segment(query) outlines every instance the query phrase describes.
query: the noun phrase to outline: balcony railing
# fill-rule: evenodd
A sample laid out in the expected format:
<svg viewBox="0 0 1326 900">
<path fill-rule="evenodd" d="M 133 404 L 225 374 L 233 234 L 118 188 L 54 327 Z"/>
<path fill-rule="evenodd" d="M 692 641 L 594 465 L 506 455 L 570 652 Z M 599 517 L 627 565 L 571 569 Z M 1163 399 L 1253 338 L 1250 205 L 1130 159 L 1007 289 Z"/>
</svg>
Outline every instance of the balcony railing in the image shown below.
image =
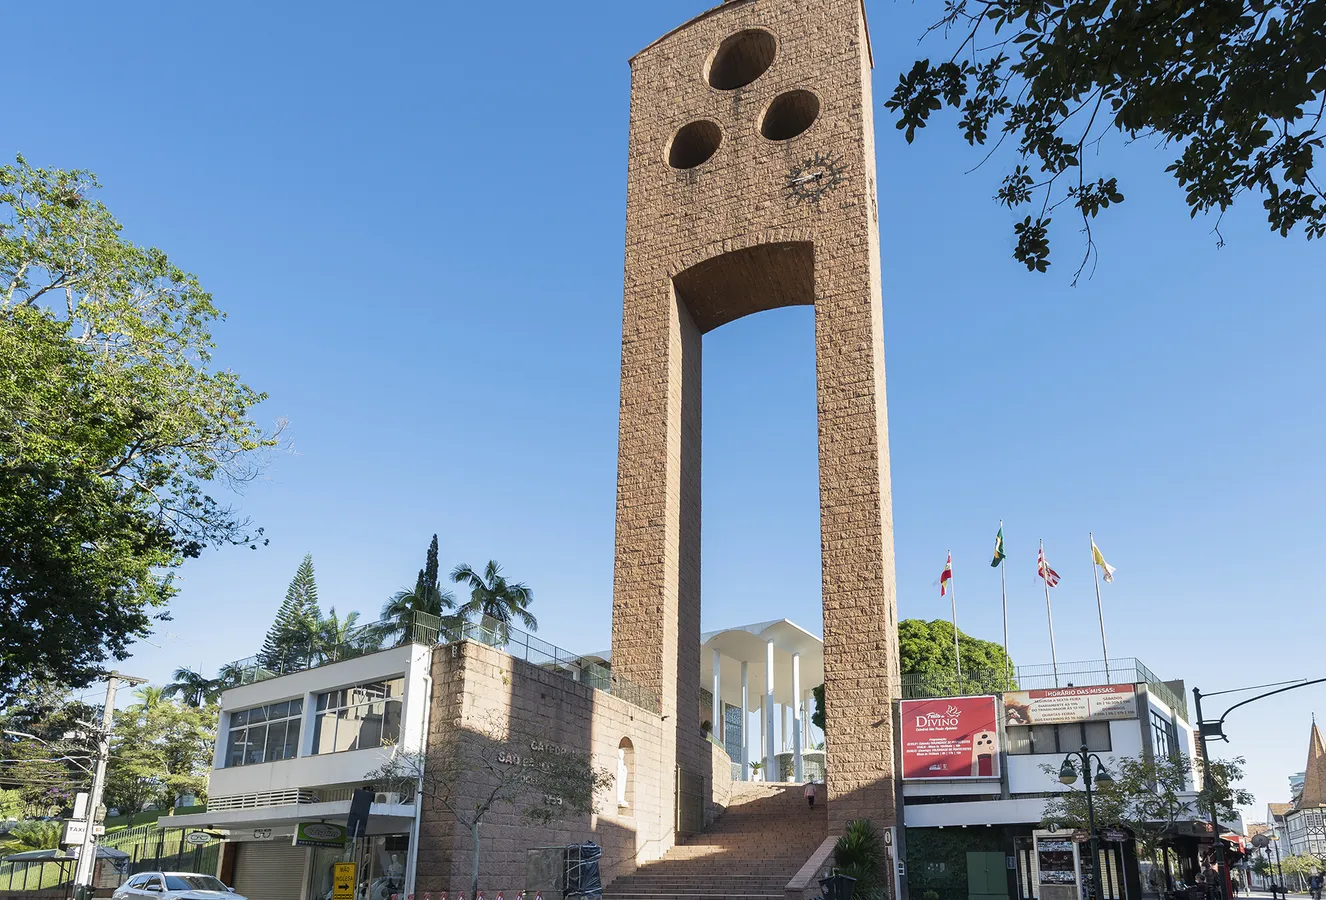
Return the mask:
<svg viewBox="0 0 1326 900">
<path fill-rule="evenodd" d="M 1078 687 L 1111 684 L 1146 683 L 1149 690 L 1186 720 L 1188 716 L 1185 698 L 1176 693 L 1139 660 L 1132 658 L 1110 659 L 1108 668 L 1103 660 L 1059 663 L 1057 667 L 1050 665 L 1016 666 L 1009 674 L 999 670 L 970 670 L 965 667 L 960 682 L 955 672 L 914 673 L 902 676 L 902 699 L 920 699 L 938 697 L 969 696 L 1013 690 L 1030 690 L 1074 686 Z"/>
<path fill-rule="evenodd" d="M 512 656 L 618 697 L 643 709 L 656 712 L 661 710 L 659 697 L 647 689 L 613 673 L 610 666 L 594 660 L 585 659 L 522 631 L 486 618 L 479 622 L 467 622 L 461 628 L 458 637 L 489 645 Z"/>
<path fill-rule="evenodd" d="M 220 677 L 227 687 L 253 683 L 413 643 L 436 644 L 445 623 L 436 616 L 415 612 L 400 620 L 381 620 L 333 635 L 324 634 L 312 629 L 307 633 L 292 634 L 283 642 L 280 650 L 241 659 L 222 667 Z"/>
<path fill-rule="evenodd" d="M 227 687 L 253 683 L 413 643 L 435 645 L 470 640 L 496 648 L 514 657 L 615 696 L 644 709 L 659 713 L 661 707 L 658 695 L 613 673 L 608 665 L 581 657 L 518 629 L 485 617 L 479 621 L 464 621 L 456 617 L 439 617 L 417 612 L 402 620 L 384 620 L 355 628 L 330 641 L 317 634 L 294 638 L 278 653 L 260 654 L 228 664 L 221 669 L 221 677 Z"/>
</svg>

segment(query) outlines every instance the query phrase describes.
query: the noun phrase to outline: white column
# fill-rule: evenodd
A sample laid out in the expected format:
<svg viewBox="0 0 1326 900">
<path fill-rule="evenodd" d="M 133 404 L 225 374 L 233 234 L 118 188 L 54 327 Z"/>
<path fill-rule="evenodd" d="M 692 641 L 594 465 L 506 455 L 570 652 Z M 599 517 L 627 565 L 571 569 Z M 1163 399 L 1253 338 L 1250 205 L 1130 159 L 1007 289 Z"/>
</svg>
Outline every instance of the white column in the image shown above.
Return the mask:
<svg viewBox="0 0 1326 900">
<path fill-rule="evenodd" d="M 766 690 L 764 706 L 765 715 L 764 740 L 764 746 L 765 776 L 767 781 L 772 781 L 777 779 L 775 767 L 775 749 L 773 728 L 774 720 L 774 642 L 770 639 L 766 644 Z"/>
<path fill-rule="evenodd" d="M 712 716 L 711 720 L 713 733 L 720 743 L 725 742 L 723 714 L 723 707 L 721 691 L 721 656 L 719 650 L 714 648 L 712 656 L 713 661 L 712 690 L 713 694 L 712 703 Z"/>
<path fill-rule="evenodd" d="M 792 731 L 793 743 L 792 747 L 794 771 L 794 780 L 799 783 L 804 780 L 804 775 L 802 753 L 803 748 L 802 737 L 802 713 L 800 705 L 802 695 L 800 677 L 800 653 L 794 653 L 792 657 L 792 668 L 793 694 L 795 706 L 795 719 Z"/>
<path fill-rule="evenodd" d="M 742 776 L 743 780 L 750 780 L 749 757 L 749 689 L 748 662 L 742 660 L 741 665 L 741 756 Z"/>
</svg>

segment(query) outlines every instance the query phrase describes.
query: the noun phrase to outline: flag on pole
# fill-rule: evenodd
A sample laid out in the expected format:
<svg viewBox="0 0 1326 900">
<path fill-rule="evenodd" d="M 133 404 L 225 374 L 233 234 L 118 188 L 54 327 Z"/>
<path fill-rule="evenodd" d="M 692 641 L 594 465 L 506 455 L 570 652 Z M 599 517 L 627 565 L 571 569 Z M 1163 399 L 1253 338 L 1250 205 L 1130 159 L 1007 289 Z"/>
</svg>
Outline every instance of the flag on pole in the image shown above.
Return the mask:
<svg viewBox="0 0 1326 900">
<path fill-rule="evenodd" d="M 1060 577 L 1050 566 L 1042 548 L 1038 554 L 1038 576 L 1043 579 L 1048 587 L 1054 587 L 1059 583 Z"/>
<path fill-rule="evenodd" d="M 947 557 L 945 565 L 938 582 L 941 590 L 941 597 L 946 595 L 948 587 L 952 577 L 951 560 L 951 552 Z"/>
<path fill-rule="evenodd" d="M 997 567 L 1002 563 L 1005 558 L 1004 539 L 1002 532 L 1002 523 L 1001 523 L 995 539 L 994 554 L 991 567 Z"/>
<path fill-rule="evenodd" d="M 1113 582 L 1113 573 L 1117 570 L 1108 564 L 1103 557 L 1102 553 L 1095 544 L 1093 539 L 1091 543 L 1093 560 L 1094 564 L 1100 566 L 1103 571 L 1103 577 L 1106 582 Z"/>
</svg>

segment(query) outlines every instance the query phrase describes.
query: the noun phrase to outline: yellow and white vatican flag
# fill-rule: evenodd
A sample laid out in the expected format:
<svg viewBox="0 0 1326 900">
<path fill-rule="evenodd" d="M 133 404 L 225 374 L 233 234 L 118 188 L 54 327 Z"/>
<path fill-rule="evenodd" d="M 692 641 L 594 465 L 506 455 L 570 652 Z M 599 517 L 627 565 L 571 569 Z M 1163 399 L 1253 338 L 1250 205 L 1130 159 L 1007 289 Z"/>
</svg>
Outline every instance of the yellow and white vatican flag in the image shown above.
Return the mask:
<svg viewBox="0 0 1326 900">
<path fill-rule="evenodd" d="M 1113 575 L 1116 569 L 1107 563 L 1093 539 L 1091 542 L 1091 549 L 1094 564 L 1100 567 L 1103 572 L 1104 580 L 1108 583 L 1113 582 Z"/>
</svg>

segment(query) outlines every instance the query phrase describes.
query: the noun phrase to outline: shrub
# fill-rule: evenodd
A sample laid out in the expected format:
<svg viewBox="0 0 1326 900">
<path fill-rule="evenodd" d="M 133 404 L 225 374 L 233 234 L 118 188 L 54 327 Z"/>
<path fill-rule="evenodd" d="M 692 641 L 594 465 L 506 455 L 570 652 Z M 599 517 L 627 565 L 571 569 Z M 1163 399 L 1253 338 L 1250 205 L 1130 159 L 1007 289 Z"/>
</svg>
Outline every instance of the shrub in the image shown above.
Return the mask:
<svg viewBox="0 0 1326 900">
<path fill-rule="evenodd" d="M 837 840 L 834 850 L 835 861 L 840 872 L 856 879 L 853 895 L 854 899 L 867 897 L 880 886 L 879 866 L 883 856 L 883 849 L 879 835 L 872 822 L 866 818 L 849 822 L 842 836 Z"/>
</svg>

